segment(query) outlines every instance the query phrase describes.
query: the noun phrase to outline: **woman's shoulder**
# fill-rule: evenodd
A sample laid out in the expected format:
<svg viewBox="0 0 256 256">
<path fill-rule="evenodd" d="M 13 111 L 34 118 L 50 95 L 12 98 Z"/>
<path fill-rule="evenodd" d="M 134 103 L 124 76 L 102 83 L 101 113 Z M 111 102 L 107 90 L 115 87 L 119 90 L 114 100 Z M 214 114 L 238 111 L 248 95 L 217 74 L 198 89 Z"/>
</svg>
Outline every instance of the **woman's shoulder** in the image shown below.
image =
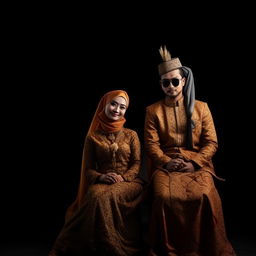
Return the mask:
<svg viewBox="0 0 256 256">
<path fill-rule="evenodd" d="M 87 134 L 86 139 L 90 141 L 101 141 L 104 137 L 104 135 L 101 131 L 97 130 L 95 131 L 94 131 L 89 134 Z"/>
<path fill-rule="evenodd" d="M 105 135 L 104 132 L 100 131 L 95 131 L 85 137 L 87 137 L 87 139 L 92 140 L 97 140 L 103 138 L 101 137 L 106 137 L 106 133 Z M 133 137 L 137 136 L 137 132 L 134 130 L 129 128 L 123 127 L 123 130 L 122 128 L 121 133 L 126 137 Z"/>
<path fill-rule="evenodd" d="M 128 128 L 123 128 L 123 130 L 122 130 L 125 135 L 126 136 L 136 137 L 135 136 L 137 137 L 138 136 L 136 131 L 132 129 Z"/>
</svg>

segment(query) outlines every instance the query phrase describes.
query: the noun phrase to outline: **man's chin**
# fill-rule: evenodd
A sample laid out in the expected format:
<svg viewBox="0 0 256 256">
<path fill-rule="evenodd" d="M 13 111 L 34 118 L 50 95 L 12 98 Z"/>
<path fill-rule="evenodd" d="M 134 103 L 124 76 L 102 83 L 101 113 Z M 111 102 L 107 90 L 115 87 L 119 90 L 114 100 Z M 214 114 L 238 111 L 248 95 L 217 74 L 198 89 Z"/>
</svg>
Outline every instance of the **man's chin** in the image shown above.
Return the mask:
<svg viewBox="0 0 256 256">
<path fill-rule="evenodd" d="M 174 98 L 178 95 L 176 94 L 170 93 L 166 93 L 167 96 L 171 98 Z"/>
</svg>

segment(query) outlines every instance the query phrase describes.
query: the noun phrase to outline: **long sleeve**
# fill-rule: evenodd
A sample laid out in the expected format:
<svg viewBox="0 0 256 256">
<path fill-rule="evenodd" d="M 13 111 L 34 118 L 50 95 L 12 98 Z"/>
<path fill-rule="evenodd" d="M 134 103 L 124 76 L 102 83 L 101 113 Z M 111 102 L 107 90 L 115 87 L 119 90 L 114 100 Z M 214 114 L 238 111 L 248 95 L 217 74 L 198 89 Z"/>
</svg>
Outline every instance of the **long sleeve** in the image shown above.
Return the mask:
<svg viewBox="0 0 256 256">
<path fill-rule="evenodd" d="M 132 134 L 130 146 L 131 153 L 130 160 L 129 168 L 123 176 L 124 180 L 127 181 L 131 181 L 133 180 L 137 177 L 141 167 L 141 148 L 139 139 L 137 134 L 134 130 L 132 133 Z"/>
<path fill-rule="evenodd" d="M 95 183 L 97 179 L 97 178 L 102 174 L 97 171 L 96 170 L 96 158 L 95 149 L 92 141 L 90 137 L 87 137 L 85 141 L 83 155 L 83 161 L 82 166 L 83 164 L 84 173 L 86 181 L 86 184 L 90 185 Z"/>
<path fill-rule="evenodd" d="M 83 151 L 82 162 L 78 192 L 76 199 L 69 207 L 67 210 L 66 215 L 65 217 L 66 221 L 80 208 L 85 195 L 88 188 L 91 184 L 94 184 L 97 178 L 100 174 L 95 169 L 96 164 L 94 151 L 94 147 L 90 137 L 87 136 L 85 140 Z"/>
<path fill-rule="evenodd" d="M 212 158 L 215 153 L 216 153 L 218 145 L 216 132 L 213 119 L 209 108 L 207 103 L 203 104 L 201 127 L 201 133 L 199 143 L 198 142 L 199 148 L 199 152 L 194 155 L 192 160 L 201 167 L 207 165 Z M 196 133 L 195 136 L 197 135 Z M 196 144 L 195 147 L 197 146 Z"/>
<path fill-rule="evenodd" d="M 153 113 L 154 113 L 148 106 L 146 109 L 145 123 L 144 128 L 144 134 L 145 148 L 149 157 L 153 160 L 155 166 L 161 166 L 167 163 L 172 159 L 164 153 L 160 146 L 160 141 L 158 131 L 158 124 L 156 118 L 155 118 Z"/>
</svg>

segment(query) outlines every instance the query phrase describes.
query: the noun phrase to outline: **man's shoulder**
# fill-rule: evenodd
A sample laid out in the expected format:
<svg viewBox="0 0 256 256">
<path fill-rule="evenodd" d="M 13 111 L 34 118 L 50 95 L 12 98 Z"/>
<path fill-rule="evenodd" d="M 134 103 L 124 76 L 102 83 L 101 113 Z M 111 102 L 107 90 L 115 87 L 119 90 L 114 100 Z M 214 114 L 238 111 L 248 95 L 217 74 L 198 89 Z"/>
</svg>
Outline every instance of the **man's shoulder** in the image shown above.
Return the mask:
<svg viewBox="0 0 256 256">
<path fill-rule="evenodd" d="M 210 109 L 207 102 L 205 101 L 197 100 L 195 101 L 195 105 L 194 107 L 195 111 L 199 112 L 203 112 L 207 111 L 206 112 L 210 111 Z"/>
<path fill-rule="evenodd" d="M 147 110 L 151 110 L 159 107 L 163 104 L 163 100 L 160 100 L 156 102 L 151 104 L 146 107 Z"/>
<path fill-rule="evenodd" d="M 208 104 L 207 103 L 207 102 L 200 100 L 195 100 L 195 106 L 202 107 Z"/>
</svg>

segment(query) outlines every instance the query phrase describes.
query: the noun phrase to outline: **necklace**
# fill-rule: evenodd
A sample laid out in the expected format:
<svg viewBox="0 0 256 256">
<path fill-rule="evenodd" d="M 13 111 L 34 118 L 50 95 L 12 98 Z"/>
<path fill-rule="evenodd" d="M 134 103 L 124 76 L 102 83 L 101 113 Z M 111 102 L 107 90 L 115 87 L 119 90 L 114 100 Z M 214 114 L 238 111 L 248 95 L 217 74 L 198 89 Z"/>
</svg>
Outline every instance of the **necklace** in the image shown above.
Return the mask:
<svg viewBox="0 0 256 256">
<path fill-rule="evenodd" d="M 111 133 L 107 135 L 107 138 L 111 143 L 109 147 L 110 151 L 112 154 L 112 162 L 113 168 L 116 168 L 116 153 L 119 147 L 118 146 L 117 140 L 119 133 L 115 135 L 114 133 Z"/>
<path fill-rule="evenodd" d="M 116 152 L 118 149 L 118 145 L 116 141 L 117 136 L 116 136 L 112 133 L 107 136 L 107 137 L 111 143 L 110 148 L 110 149 L 112 152 Z"/>
</svg>

